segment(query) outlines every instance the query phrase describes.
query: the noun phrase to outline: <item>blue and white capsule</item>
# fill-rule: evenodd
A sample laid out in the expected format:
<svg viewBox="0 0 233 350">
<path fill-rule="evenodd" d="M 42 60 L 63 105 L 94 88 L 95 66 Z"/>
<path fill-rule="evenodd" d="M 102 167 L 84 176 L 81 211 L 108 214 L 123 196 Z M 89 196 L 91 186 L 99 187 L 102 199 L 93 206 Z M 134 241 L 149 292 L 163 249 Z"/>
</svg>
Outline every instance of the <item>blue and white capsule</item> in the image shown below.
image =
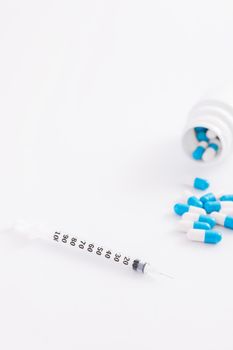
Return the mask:
<svg viewBox="0 0 233 350">
<path fill-rule="evenodd" d="M 190 229 L 187 234 L 187 238 L 193 241 L 196 241 L 211 244 L 216 244 L 220 242 L 222 238 L 221 234 L 219 232 L 210 230 L 194 229 Z"/>
<path fill-rule="evenodd" d="M 219 150 L 221 146 L 221 144 L 219 140 L 217 139 L 213 139 L 212 141 L 211 139 L 207 148 L 203 154 L 202 159 L 205 162 L 207 162 L 212 160 L 216 157 L 217 153 Z"/>
<path fill-rule="evenodd" d="M 223 192 L 219 192 L 215 194 L 214 194 L 210 192 L 211 193 L 206 193 L 206 194 L 200 197 L 200 201 L 204 204 L 209 201 L 217 201 L 221 198 L 219 197 L 222 197 L 224 193 Z"/>
<path fill-rule="evenodd" d="M 215 200 L 217 201 L 208 201 L 204 204 L 204 208 L 208 214 L 211 214 L 213 212 L 219 212 L 219 211 L 227 209 L 227 210 L 232 209 L 233 211 L 233 202 L 223 202 L 219 201 Z"/>
<path fill-rule="evenodd" d="M 209 224 L 204 222 L 194 221 L 195 222 L 188 220 L 183 220 L 183 219 L 179 221 L 177 225 L 177 229 L 182 232 L 187 232 L 191 229 L 195 229 L 210 230 L 211 228 Z"/>
<path fill-rule="evenodd" d="M 203 131 L 207 132 L 208 129 L 206 127 L 202 127 L 198 126 L 200 127 L 195 127 L 194 130 L 196 134 L 199 132 Z"/>
<path fill-rule="evenodd" d="M 212 193 L 208 193 L 200 197 L 200 201 L 204 204 L 209 201 L 215 201 L 217 200 L 216 196 Z"/>
<path fill-rule="evenodd" d="M 222 195 L 219 199 L 221 201 L 232 201 L 233 203 L 233 194 L 224 194 L 226 195 Z"/>
<path fill-rule="evenodd" d="M 208 180 L 207 179 L 199 178 L 201 177 L 196 177 L 194 180 L 193 187 L 196 189 L 204 191 L 209 188 L 209 184 L 210 185 Z"/>
<path fill-rule="evenodd" d="M 204 215 L 197 213 L 188 212 L 184 214 L 183 213 L 182 219 L 190 221 L 197 221 L 209 224 L 209 225 L 211 229 L 216 225 L 216 221 L 215 218 L 210 216 Z"/>
<path fill-rule="evenodd" d="M 187 202 L 188 205 L 202 208 L 203 207 L 203 203 L 195 196 L 193 194 L 191 191 L 185 191 L 182 199 Z"/>
<path fill-rule="evenodd" d="M 217 212 L 213 212 L 215 213 L 212 213 L 212 217 L 214 217 L 218 225 L 223 226 L 232 230 L 233 230 L 233 216 L 232 216 Z"/>
<path fill-rule="evenodd" d="M 207 129 L 203 128 L 203 130 L 198 130 L 197 132 L 197 129 L 195 129 L 196 133 L 196 137 L 199 142 L 205 141 L 208 142 L 209 140 L 209 139 L 207 135 Z"/>
<path fill-rule="evenodd" d="M 204 153 L 208 146 L 208 142 L 205 141 L 201 141 L 193 152 L 192 155 L 192 157 L 196 160 L 202 160 L 202 157 Z"/>
<path fill-rule="evenodd" d="M 202 214 L 206 214 L 206 211 L 202 208 L 194 206 L 189 206 L 188 204 L 180 203 L 176 203 L 173 208 L 174 211 L 177 215 L 182 216 L 184 213 L 189 212 L 197 213 Z"/>
</svg>

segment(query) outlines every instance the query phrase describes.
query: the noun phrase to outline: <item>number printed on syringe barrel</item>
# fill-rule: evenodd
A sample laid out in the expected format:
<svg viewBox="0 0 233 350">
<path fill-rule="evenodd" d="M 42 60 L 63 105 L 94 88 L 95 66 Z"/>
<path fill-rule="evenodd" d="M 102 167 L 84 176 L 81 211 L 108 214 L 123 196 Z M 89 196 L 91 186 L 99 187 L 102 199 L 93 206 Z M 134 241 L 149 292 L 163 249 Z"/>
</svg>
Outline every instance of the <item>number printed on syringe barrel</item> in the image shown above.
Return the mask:
<svg viewBox="0 0 233 350">
<path fill-rule="evenodd" d="M 111 260 L 117 264 L 119 264 L 122 266 L 130 268 L 138 272 L 145 273 L 148 266 L 148 263 L 142 261 L 138 259 L 133 259 L 126 255 L 117 252 L 110 249 L 106 249 L 102 246 L 96 244 L 79 238 L 79 237 L 63 233 L 56 231 L 52 236 L 53 241 L 59 243 L 73 247 L 83 251 L 87 251 L 88 253 L 93 254 L 97 256 L 102 257 L 107 260 Z"/>
</svg>

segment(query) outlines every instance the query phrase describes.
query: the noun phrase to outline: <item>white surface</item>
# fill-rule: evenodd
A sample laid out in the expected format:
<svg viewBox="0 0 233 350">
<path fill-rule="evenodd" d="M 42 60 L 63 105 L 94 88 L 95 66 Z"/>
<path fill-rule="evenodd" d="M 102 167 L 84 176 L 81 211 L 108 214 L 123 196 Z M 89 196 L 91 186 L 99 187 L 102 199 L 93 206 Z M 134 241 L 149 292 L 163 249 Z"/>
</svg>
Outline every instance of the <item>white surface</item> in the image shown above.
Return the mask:
<svg viewBox="0 0 233 350">
<path fill-rule="evenodd" d="M 2 233 L 0 237 L 0 311 L 0 348 L 6 350 L 62 350 L 87 349 L 232 350 L 233 296 L 232 270 L 233 262 L 233 235 L 226 230 L 222 241 L 217 247 L 191 242 L 174 230 L 176 219 L 171 213 L 171 206 L 184 189 L 182 184 L 192 183 L 194 175 L 209 177 L 214 189 L 232 192 L 232 159 L 218 167 L 208 166 L 201 168 L 187 159 L 181 150 L 180 139 L 187 112 L 205 90 L 228 79 L 233 81 L 233 48 L 231 44 L 233 31 L 233 5 L 231 0 L 208 1 L 198 0 L 191 2 L 183 0 L 171 1 L 83 1 L 10 1 L 2 0 L 0 4 L 0 117 L 1 197 L 0 206 L 2 227 L 20 217 L 64 226 L 69 232 L 80 232 L 85 236 L 150 260 L 156 267 L 175 276 L 173 280 L 158 278 L 154 280 L 113 268 L 95 259 L 88 260 L 80 253 Z"/>
</svg>

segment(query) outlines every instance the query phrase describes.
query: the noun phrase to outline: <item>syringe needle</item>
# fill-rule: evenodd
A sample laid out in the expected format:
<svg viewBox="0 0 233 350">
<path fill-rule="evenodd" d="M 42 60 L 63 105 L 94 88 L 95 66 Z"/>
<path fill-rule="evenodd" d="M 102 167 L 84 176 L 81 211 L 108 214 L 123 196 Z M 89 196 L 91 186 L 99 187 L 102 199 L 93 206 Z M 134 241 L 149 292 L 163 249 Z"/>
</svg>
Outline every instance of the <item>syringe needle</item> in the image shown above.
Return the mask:
<svg viewBox="0 0 233 350">
<path fill-rule="evenodd" d="M 167 278 L 173 279 L 174 277 L 166 273 L 162 272 L 158 270 L 154 267 L 149 264 L 148 264 L 146 273 L 154 277 L 157 275 L 160 275 Z"/>
<path fill-rule="evenodd" d="M 158 271 L 158 274 L 163 276 L 167 278 L 174 279 L 174 277 L 166 273 Z"/>
</svg>

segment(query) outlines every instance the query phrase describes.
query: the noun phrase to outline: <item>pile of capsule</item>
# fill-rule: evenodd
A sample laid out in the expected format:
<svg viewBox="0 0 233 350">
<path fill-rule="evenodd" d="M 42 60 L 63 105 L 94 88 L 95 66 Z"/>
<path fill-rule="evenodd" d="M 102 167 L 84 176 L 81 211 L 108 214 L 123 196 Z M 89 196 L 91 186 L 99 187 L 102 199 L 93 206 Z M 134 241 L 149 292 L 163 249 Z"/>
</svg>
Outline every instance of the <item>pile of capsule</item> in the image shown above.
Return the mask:
<svg viewBox="0 0 233 350">
<path fill-rule="evenodd" d="M 193 151 L 192 156 L 195 160 L 207 162 L 213 160 L 221 149 L 221 143 L 217 135 L 212 130 L 202 127 L 195 127 L 194 130 L 195 136 L 197 143 L 194 150 Z"/>
<path fill-rule="evenodd" d="M 186 191 L 182 201 L 182 202 L 174 204 L 174 212 L 182 218 L 178 223 L 178 230 L 187 233 L 187 238 L 193 241 L 215 244 L 221 241 L 222 237 L 221 233 L 215 229 L 216 225 L 224 227 L 233 230 L 233 194 L 214 194 L 210 192 L 207 192 L 201 196 L 195 196 L 192 192 Z M 194 189 L 204 191 L 208 189 L 209 185 L 208 180 L 196 177 L 193 184 Z"/>
</svg>

